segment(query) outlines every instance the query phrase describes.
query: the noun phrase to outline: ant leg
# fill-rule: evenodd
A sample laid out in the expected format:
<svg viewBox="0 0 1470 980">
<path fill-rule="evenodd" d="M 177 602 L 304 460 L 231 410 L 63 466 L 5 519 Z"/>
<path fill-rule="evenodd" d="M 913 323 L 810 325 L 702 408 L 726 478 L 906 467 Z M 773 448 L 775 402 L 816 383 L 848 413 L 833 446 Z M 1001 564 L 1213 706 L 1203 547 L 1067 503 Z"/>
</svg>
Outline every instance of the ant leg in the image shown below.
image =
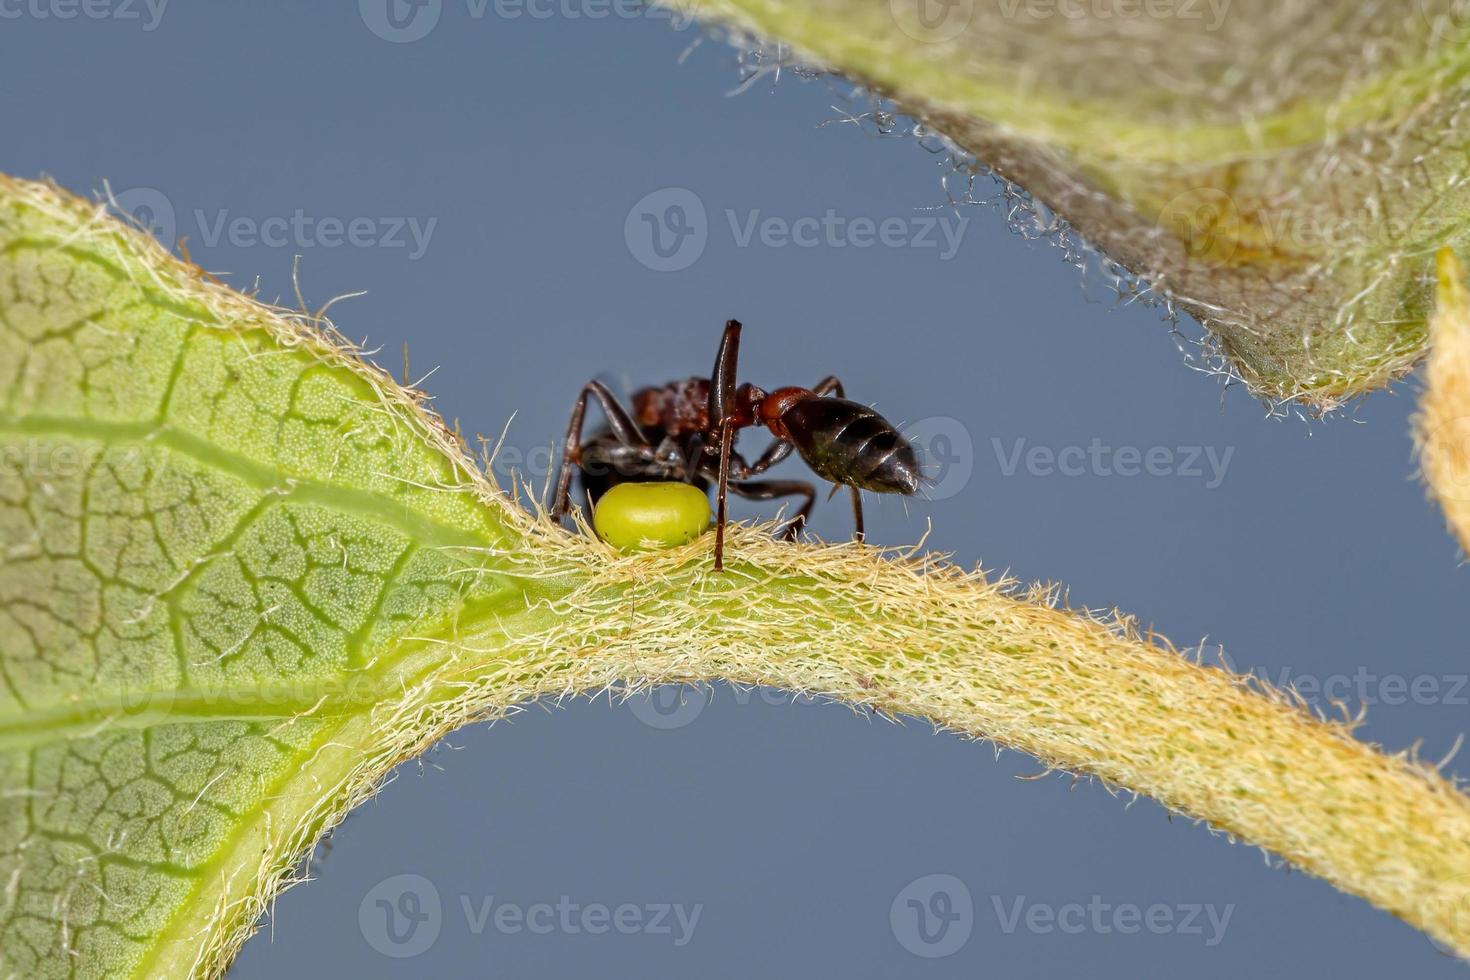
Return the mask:
<svg viewBox="0 0 1470 980">
<path fill-rule="evenodd" d="M 716 427 L 731 417 L 735 406 L 735 396 L 737 388 L 737 369 L 739 342 L 742 325 L 734 319 L 727 321 L 711 375 L 708 399 L 708 417 L 710 427 Z"/>
<path fill-rule="evenodd" d="M 849 487 L 854 515 L 855 531 L 855 540 L 862 541 L 865 536 L 861 492 L 857 487 Z M 834 375 L 829 375 L 821 380 L 811 391 L 818 396 L 832 394 L 839 398 L 846 398 L 844 388 L 839 378 Z"/>
<path fill-rule="evenodd" d="M 760 456 L 755 464 L 742 471 L 737 471 L 737 476 L 742 479 L 759 474 L 785 459 L 792 452 L 794 445 L 788 440 L 775 439 Z M 828 394 L 834 394 L 838 397 L 845 397 L 842 384 L 836 376 L 827 376 L 811 389 L 813 394 L 819 397 Z"/>
<path fill-rule="evenodd" d="M 708 427 L 702 452 L 718 456 L 716 536 L 714 559 L 714 571 L 723 570 L 723 548 L 727 517 L 727 500 L 731 455 L 735 431 L 734 417 L 736 406 L 738 349 L 741 329 L 740 321 L 732 319 L 727 321 L 711 375 L 707 407 Z M 712 435 L 717 441 L 711 445 L 708 440 Z"/>
<path fill-rule="evenodd" d="M 700 433 L 695 435 L 691 440 L 688 447 L 688 454 L 685 460 L 684 477 L 685 482 L 694 483 L 701 474 L 705 463 L 704 456 L 704 434 Z"/>
<path fill-rule="evenodd" d="M 840 398 L 846 398 L 842 382 L 834 375 L 829 375 L 817 383 L 812 389 L 813 393 L 818 396 L 833 394 Z"/>
<path fill-rule="evenodd" d="M 714 571 L 723 571 L 723 548 L 727 517 L 727 490 L 729 486 L 730 457 L 734 428 L 728 420 L 720 424 L 719 435 L 719 463 L 717 489 L 717 512 L 716 537 L 714 559 Z"/>
<path fill-rule="evenodd" d="M 736 454 L 737 465 L 735 473 L 737 479 L 743 479 L 763 473 L 772 466 L 784 460 L 793 450 L 794 444 L 788 440 L 776 439 L 770 444 L 753 465 L 749 465 Z"/>
<path fill-rule="evenodd" d="M 610 431 L 623 444 L 631 447 L 652 449 L 651 445 L 636 423 L 606 386 L 597 381 L 592 381 L 583 386 L 575 405 L 568 425 L 551 513 L 552 520 L 560 520 L 570 508 L 570 486 L 573 467 L 580 462 L 582 430 L 589 395 L 596 398 L 608 421 Z"/>
<path fill-rule="evenodd" d="M 793 540 L 797 533 L 805 524 L 813 507 L 816 495 L 813 485 L 804 481 L 737 481 L 730 484 L 731 491 L 747 499 L 758 500 L 769 500 L 781 497 L 795 496 L 799 495 L 805 498 L 803 503 L 794 516 L 782 530 L 781 537 L 787 540 Z"/>
</svg>

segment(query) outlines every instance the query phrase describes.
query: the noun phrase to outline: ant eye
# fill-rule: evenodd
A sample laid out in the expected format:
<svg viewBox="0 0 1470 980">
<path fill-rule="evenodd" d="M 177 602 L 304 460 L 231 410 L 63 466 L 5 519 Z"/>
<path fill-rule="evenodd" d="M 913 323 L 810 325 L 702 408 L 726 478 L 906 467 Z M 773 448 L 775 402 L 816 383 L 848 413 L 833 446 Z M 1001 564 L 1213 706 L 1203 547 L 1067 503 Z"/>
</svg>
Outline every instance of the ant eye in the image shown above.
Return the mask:
<svg viewBox="0 0 1470 980">
<path fill-rule="evenodd" d="M 710 523 L 710 508 L 707 492 L 687 483 L 665 482 L 618 483 L 599 499 L 594 510 L 593 523 L 597 536 L 620 551 L 671 547 L 687 543 L 705 531 Z"/>
</svg>

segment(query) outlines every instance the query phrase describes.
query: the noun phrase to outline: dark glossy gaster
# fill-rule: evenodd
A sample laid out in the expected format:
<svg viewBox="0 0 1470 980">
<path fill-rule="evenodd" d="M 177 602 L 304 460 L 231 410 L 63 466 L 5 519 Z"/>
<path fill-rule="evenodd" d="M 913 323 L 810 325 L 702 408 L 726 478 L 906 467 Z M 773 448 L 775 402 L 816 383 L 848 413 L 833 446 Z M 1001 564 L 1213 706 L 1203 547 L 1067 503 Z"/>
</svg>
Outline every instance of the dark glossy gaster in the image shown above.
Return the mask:
<svg viewBox="0 0 1470 980">
<path fill-rule="evenodd" d="M 846 399 L 841 381 L 830 375 L 811 388 L 785 387 L 768 392 L 738 380 L 737 368 L 741 323 L 731 319 L 726 325 L 711 375 L 641 389 L 634 394 L 632 411 L 625 409 L 605 386 L 593 380 L 583 387 L 570 418 L 552 509 L 552 518 L 561 519 L 569 509 L 573 467 L 578 468 L 590 505 L 617 482 L 675 480 L 716 489 L 715 569 L 722 569 L 728 492 L 758 500 L 800 496 L 803 502 L 783 532 L 790 538 L 804 525 L 815 500 L 815 488 L 807 481 L 751 480 L 796 451 L 820 478 L 850 488 L 857 539 L 863 536 L 861 491 L 912 495 L 920 488 L 921 472 L 914 449 L 888 421 L 868 406 Z M 762 425 L 775 437 L 752 465 L 734 449 L 740 430 Z M 607 419 L 606 427 L 583 443 L 582 432 L 589 397 L 597 401 Z"/>
</svg>

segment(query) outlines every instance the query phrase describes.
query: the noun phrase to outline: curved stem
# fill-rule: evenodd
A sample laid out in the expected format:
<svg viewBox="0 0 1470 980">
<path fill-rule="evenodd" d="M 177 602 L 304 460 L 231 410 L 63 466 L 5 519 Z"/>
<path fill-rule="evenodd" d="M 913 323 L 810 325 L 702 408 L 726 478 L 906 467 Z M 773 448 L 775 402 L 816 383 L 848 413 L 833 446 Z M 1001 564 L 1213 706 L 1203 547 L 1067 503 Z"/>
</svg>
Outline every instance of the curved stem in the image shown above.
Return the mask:
<svg viewBox="0 0 1470 980">
<path fill-rule="evenodd" d="M 945 728 L 1028 753 L 1059 769 L 1092 774 L 1281 855 L 1292 863 L 1405 919 L 1465 954 L 1470 948 L 1470 799 L 1432 767 L 1409 755 L 1388 755 L 1352 737 L 1353 724 L 1317 718 L 1290 692 L 1188 659 L 1159 637 L 1141 632 L 1128 619 L 1060 608 L 1050 590 L 1023 591 L 931 560 L 889 560 L 859 546 L 785 546 L 742 527 L 730 538 L 726 576 L 708 573 L 707 544 L 697 543 L 672 555 L 610 561 L 597 549 L 574 544 L 574 566 L 596 570 L 589 583 L 552 603 L 558 627 L 534 639 L 542 653 L 533 662 L 558 664 L 553 688 L 588 692 L 613 684 L 724 679 L 826 695 L 891 714 L 919 716 Z"/>
</svg>

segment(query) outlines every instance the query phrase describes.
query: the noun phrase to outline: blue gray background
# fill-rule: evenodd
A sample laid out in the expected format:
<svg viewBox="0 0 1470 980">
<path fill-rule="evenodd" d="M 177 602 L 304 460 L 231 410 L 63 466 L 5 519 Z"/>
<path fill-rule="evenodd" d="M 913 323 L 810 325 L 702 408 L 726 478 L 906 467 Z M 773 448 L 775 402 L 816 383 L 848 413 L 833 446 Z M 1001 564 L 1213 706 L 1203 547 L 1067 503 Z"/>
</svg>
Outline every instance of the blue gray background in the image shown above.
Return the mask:
<svg viewBox="0 0 1470 980">
<path fill-rule="evenodd" d="M 859 246 L 857 231 L 808 247 L 735 235 L 751 219 L 898 219 L 901 240 L 942 201 L 942 157 L 839 121 L 842 89 L 785 73 L 727 98 L 740 79 L 733 51 L 710 40 L 679 60 L 699 32 L 588 0 L 561 0 L 532 13 L 449 0 L 418 11 L 439 21 L 418 41 L 390 43 L 381 5 L 266 3 L 149 7 L 104 0 L 88 14 L 41 0 L 0 15 L 0 168 L 92 193 L 104 182 L 181 236 L 203 266 L 290 302 L 293 255 L 309 303 L 366 287 L 370 294 L 335 307 L 338 325 L 397 365 L 404 340 L 444 416 L 492 436 L 516 412 L 507 441 L 536 480 L 580 382 L 602 373 L 633 384 L 706 372 L 723 319 L 745 320 L 744 374 L 762 384 L 805 383 L 835 370 L 855 396 L 918 428 L 950 466 L 930 502 L 871 501 L 872 537 L 909 543 L 932 522 L 931 544 L 966 562 L 1067 583 L 1073 604 L 1124 607 L 1184 645 L 1222 643 L 1235 664 L 1371 705 L 1364 737 L 1438 758 L 1466 726 L 1465 571 L 1412 472 L 1408 432 L 1413 386 L 1375 396 L 1332 423 L 1268 420 L 1260 404 L 1186 368 L 1157 310 L 1113 304 L 1049 245 L 1023 241 L 998 209 L 970 208 L 956 255 L 917 244 Z M 643 707 L 584 701 L 458 732 L 354 814 L 240 957 L 231 976 L 1000 977 L 1463 977 L 1461 968 L 1405 924 L 1159 810 L 1059 776 L 1025 783 L 1035 763 L 912 724 L 872 722 L 846 709 L 724 689 Z M 1104 446 L 1168 450 L 1153 476 L 1008 465 L 1020 439 L 1023 449 Z M 643 215 L 703 237 L 703 251 L 677 271 L 657 271 Z M 495 924 L 494 911 L 559 901 L 580 911 L 548 932 Z M 1169 925 L 1127 933 L 1068 904 L 1166 909 Z M 398 912 L 441 908 L 409 948 L 394 945 L 375 901 L 385 895 Z M 581 910 L 638 906 L 639 929 L 589 934 Z M 646 927 L 658 903 L 701 909 L 688 938 Z M 1232 454 L 1221 480 L 1189 472 L 1190 447 Z M 818 534 L 848 533 L 842 501 L 818 509 Z M 669 212 L 669 187 L 689 190 L 706 214 Z M 434 223 L 421 254 L 394 218 Z M 1231 913 L 1223 932 L 1187 911 L 1194 905 Z M 356 241 L 334 245 L 331 219 L 357 224 Z M 1046 929 L 1048 909 L 1070 924 Z"/>
</svg>

